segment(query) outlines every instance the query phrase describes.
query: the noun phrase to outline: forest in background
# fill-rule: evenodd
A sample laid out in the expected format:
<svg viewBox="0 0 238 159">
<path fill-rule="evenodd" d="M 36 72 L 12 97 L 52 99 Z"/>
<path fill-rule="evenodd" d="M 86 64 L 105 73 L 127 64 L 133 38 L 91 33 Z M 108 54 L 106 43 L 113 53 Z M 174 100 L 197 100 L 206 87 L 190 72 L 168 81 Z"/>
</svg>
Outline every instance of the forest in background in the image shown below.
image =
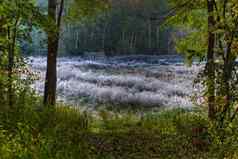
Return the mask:
<svg viewBox="0 0 238 159">
<path fill-rule="evenodd" d="M 88 19 L 84 19 L 76 22 L 66 18 L 63 19 L 62 29 L 59 47 L 59 54 L 64 56 L 71 55 L 83 55 L 88 52 L 95 52 L 104 53 L 108 56 L 117 55 L 144 54 L 156 55 L 167 54 L 175 54 L 176 52 L 173 36 L 178 33 L 172 27 L 165 26 L 163 17 L 164 17 L 168 9 L 168 5 L 167 1 L 161 0 L 111 0 L 109 3 L 110 7 L 102 12 L 99 12 L 95 17 Z M 29 55 L 47 55 L 47 50 L 46 35 L 38 30 L 36 29 L 31 33 L 34 40 L 30 43 L 24 43 L 22 49 Z M 66 6 L 71 4 L 66 4 L 64 11 L 64 15 L 70 15 L 71 13 L 70 9 Z M 43 10 L 47 4 L 45 1 L 39 1 L 39 5 Z"/>
</svg>

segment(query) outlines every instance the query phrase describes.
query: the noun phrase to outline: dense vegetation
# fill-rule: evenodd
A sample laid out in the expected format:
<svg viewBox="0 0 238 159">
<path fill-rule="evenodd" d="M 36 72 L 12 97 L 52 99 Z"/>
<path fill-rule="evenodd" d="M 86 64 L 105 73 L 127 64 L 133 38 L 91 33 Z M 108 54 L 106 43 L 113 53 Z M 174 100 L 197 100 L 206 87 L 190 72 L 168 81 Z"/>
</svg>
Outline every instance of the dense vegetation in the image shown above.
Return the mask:
<svg viewBox="0 0 238 159">
<path fill-rule="evenodd" d="M 40 158 L 44 159 L 81 158 L 97 159 L 104 158 L 133 158 L 191 158 L 237 158 L 237 120 L 229 124 L 228 128 L 218 130 L 212 126 L 203 110 L 197 110 L 191 111 L 179 109 L 171 110 L 155 113 L 146 113 L 142 116 L 132 112 L 115 113 L 104 110 L 99 111 L 96 116 L 85 112 L 81 112 L 77 109 L 70 108 L 60 105 L 55 109 L 48 108 L 42 109 L 39 98 L 25 91 L 18 91 L 22 96 L 15 97 L 16 101 L 15 105 L 17 108 L 8 109 L 4 100 L 1 100 L 0 131 L 0 156 L 4 159 L 13 159 L 17 158 L 24 159 L 36 159 Z"/>
<path fill-rule="evenodd" d="M 110 8 L 106 9 L 103 13 L 99 14 L 93 18 L 87 19 L 77 22 L 71 20 L 72 18 L 64 17 L 62 29 L 64 30 L 62 34 L 59 51 L 61 55 L 82 55 L 86 52 L 102 52 L 108 55 L 139 54 L 143 54 L 147 53 L 152 54 L 173 54 L 175 53 L 172 36 L 177 32 L 172 30 L 172 27 L 164 27 L 162 24 L 163 18 L 162 18 L 168 9 L 166 1 L 145 0 L 139 1 L 113 0 L 109 2 Z M 37 33 L 35 30 L 32 34 L 35 39 L 31 45 L 24 45 L 26 50 L 30 54 L 47 54 L 46 44 L 44 41 L 44 34 Z M 67 7 L 71 4 L 66 4 L 65 14 L 71 16 L 76 14 L 72 12 L 72 8 Z"/>
<path fill-rule="evenodd" d="M 163 1 L 159 1 L 149 4 L 143 3 L 152 1 L 133 0 L 117 4 L 113 1 L 81 0 L 64 1 L 48 0 L 48 15 L 43 11 L 31 0 L 0 0 L 0 109 L 0 158 L 7 159 L 38 159 L 93 158 L 97 159 L 104 158 L 201 158 L 238 158 L 237 150 L 238 146 L 237 93 L 237 70 L 236 66 L 238 37 L 237 31 L 238 15 L 238 5 L 236 0 L 192 0 L 188 1 L 182 0 L 170 0 L 168 5 Z M 186 110 L 181 109 L 163 110 L 159 112 L 138 112 L 130 111 L 120 112 L 110 111 L 103 109 L 96 112 L 82 112 L 77 108 L 58 104 L 56 100 L 57 62 L 58 49 L 64 28 L 63 17 L 76 27 L 75 23 L 85 21 L 90 24 L 82 28 L 94 27 L 91 31 L 85 31 L 86 36 L 90 33 L 92 38 L 98 37 L 93 34 L 100 23 L 107 23 L 98 19 L 95 25 L 88 21 L 96 14 L 100 14 L 103 19 L 107 17 L 108 8 L 110 13 L 109 22 L 113 22 L 110 27 L 116 29 L 119 23 L 113 21 L 120 16 L 111 15 L 124 12 L 127 23 L 131 20 L 126 18 L 133 17 L 145 10 L 140 16 L 144 17 L 148 14 L 160 13 L 161 6 L 167 6 L 168 10 L 163 18 L 178 29 L 183 30 L 185 34 L 177 37 L 176 46 L 178 51 L 184 53 L 189 61 L 198 56 L 201 60 L 206 59 L 206 66 L 199 76 L 197 82 L 202 84 L 206 89 L 201 93 L 205 100 L 203 107 Z M 42 29 L 47 36 L 48 51 L 44 99 L 31 89 L 30 85 L 34 80 L 34 74 L 28 68 L 21 55 L 20 45 L 28 40 L 33 40 L 30 35 L 33 29 Z M 152 42 L 156 36 L 147 36 L 145 42 L 139 40 L 137 48 L 135 29 L 129 23 L 122 26 L 120 31 L 108 33 L 112 38 L 106 42 L 105 38 L 104 47 L 98 48 L 94 45 L 96 51 L 100 50 L 114 52 L 114 47 L 128 51 L 136 51 L 156 47 Z M 111 43 L 109 47 L 105 47 L 112 39 L 119 39 L 124 34 L 120 45 Z M 152 33 L 152 23 L 150 28 L 139 36 Z M 144 26 L 142 21 L 139 21 L 137 27 Z M 68 8 L 70 14 L 63 15 Z M 78 39 L 82 38 L 82 34 L 78 34 Z M 99 26 L 99 33 L 103 32 Z M 79 45 L 86 48 L 90 46 Z"/>
<path fill-rule="evenodd" d="M 78 158 L 99 159 L 104 158 L 108 159 L 115 158 L 130 159 L 144 158 L 142 159 L 158 158 L 237 158 L 237 119 L 225 129 L 220 128 L 219 131 L 210 123 L 203 110 L 198 110 L 190 111 L 181 109 L 177 109 L 153 113 L 146 113 L 142 116 L 132 112 L 117 113 L 104 110 L 99 111 L 96 116 L 85 112 L 80 112 L 79 109 L 68 108 L 61 105 L 55 109 L 48 108 L 42 109 L 40 101 L 38 97 L 19 91 L 21 94 L 16 101 L 17 108 L 9 110 L 6 106 L 7 104 L 1 101 L 0 130 L 0 155 L 2 159 L 13 159 L 17 158 L 22 159 L 53 159 Z"/>
</svg>

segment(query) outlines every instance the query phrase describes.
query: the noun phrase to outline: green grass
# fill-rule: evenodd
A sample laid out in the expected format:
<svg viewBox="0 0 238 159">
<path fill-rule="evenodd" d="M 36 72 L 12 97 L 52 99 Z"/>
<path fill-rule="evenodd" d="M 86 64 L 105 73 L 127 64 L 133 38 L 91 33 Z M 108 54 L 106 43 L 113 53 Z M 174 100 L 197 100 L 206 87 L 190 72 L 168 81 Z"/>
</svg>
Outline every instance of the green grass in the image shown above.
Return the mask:
<svg viewBox="0 0 238 159">
<path fill-rule="evenodd" d="M 162 110 L 158 112 L 144 112 L 142 116 L 132 111 L 118 113 L 106 110 L 101 110 L 96 113 L 88 112 L 82 112 L 78 109 L 62 105 L 53 109 L 41 106 L 39 98 L 33 94 L 27 92 L 23 97 L 23 94 L 17 99 L 13 108 L 9 109 L 6 103 L 2 100 L 0 106 L 0 159 L 152 159 L 181 159 L 233 158 L 238 158 L 237 150 L 238 133 L 237 128 L 238 122 L 230 123 L 228 127 L 219 130 L 208 121 L 205 110 L 188 110 L 180 109 Z M 221 136 L 227 136 L 222 139 Z"/>
<path fill-rule="evenodd" d="M 212 152 L 210 148 L 211 144 L 207 138 L 208 136 L 207 132 L 200 133 L 198 137 L 194 134 L 193 129 L 202 127 L 206 128 L 209 124 L 207 119 L 202 111 L 189 111 L 178 109 L 163 111 L 156 113 L 149 113 L 141 117 L 132 113 L 128 113 L 120 114 L 102 111 L 93 117 L 91 114 L 67 107 L 60 106 L 53 110 L 49 109 L 42 111 L 29 110 L 21 115 L 11 115 L 8 111 L 9 117 L 8 122 L 2 117 L 0 131 L 0 159 L 81 159 L 141 159 L 160 158 L 164 159 L 171 158 L 212 158 Z M 194 138 L 207 144 L 197 145 L 193 144 Z M 17 112 L 10 112 L 15 114 Z"/>
</svg>

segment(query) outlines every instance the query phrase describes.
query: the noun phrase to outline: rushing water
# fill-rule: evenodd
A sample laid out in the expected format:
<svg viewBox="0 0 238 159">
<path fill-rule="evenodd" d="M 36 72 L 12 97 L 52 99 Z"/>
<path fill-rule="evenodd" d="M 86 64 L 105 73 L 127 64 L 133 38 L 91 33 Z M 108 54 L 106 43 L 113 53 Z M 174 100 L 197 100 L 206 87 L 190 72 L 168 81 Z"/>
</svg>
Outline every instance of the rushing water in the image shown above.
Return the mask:
<svg viewBox="0 0 238 159">
<path fill-rule="evenodd" d="M 189 107 L 193 106 L 190 97 L 193 93 L 193 80 L 201 67 L 194 65 L 190 67 L 185 66 L 180 58 L 176 57 L 146 56 L 131 56 L 127 57 L 116 57 L 108 59 L 92 60 L 86 60 L 79 57 L 65 58 L 58 58 L 58 78 L 57 85 L 58 99 L 68 103 L 79 104 L 83 101 L 90 105 L 107 104 L 125 106 L 123 105 L 152 107 L 162 107 L 160 106 L 172 107 L 176 106 L 183 107 Z M 34 87 L 39 93 L 43 93 L 44 85 L 44 78 L 46 67 L 46 57 L 29 57 L 29 63 L 33 70 L 39 73 L 40 80 L 35 81 Z"/>
</svg>

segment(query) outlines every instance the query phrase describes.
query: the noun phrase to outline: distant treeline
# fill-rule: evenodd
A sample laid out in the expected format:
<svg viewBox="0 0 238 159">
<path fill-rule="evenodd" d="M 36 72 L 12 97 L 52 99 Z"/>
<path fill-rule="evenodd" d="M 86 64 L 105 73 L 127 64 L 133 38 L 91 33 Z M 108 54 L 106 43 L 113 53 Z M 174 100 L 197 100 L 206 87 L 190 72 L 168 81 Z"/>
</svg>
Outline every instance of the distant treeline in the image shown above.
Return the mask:
<svg viewBox="0 0 238 159">
<path fill-rule="evenodd" d="M 86 52 L 102 52 L 107 55 L 134 54 L 174 54 L 175 52 L 172 36 L 173 30 L 169 26 L 164 27 L 161 23 L 161 18 L 165 13 L 167 9 L 167 4 L 166 0 L 110 0 L 111 7 L 92 20 L 83 21 L 76 23 L 65 22 L 64 25 L 60 44 L 59 53 L 61 54 L 76 55 L 80 55 Z M 33 35 L 33 42 L 31 45 L 27 44 L 23 45 L 26 53 L 43 54 L 47 52 L 46 45 L 43 40 L 45 35 L 34 32 Z M 67 8 L 65 12 L 67 13 Z"/>
</svg>

